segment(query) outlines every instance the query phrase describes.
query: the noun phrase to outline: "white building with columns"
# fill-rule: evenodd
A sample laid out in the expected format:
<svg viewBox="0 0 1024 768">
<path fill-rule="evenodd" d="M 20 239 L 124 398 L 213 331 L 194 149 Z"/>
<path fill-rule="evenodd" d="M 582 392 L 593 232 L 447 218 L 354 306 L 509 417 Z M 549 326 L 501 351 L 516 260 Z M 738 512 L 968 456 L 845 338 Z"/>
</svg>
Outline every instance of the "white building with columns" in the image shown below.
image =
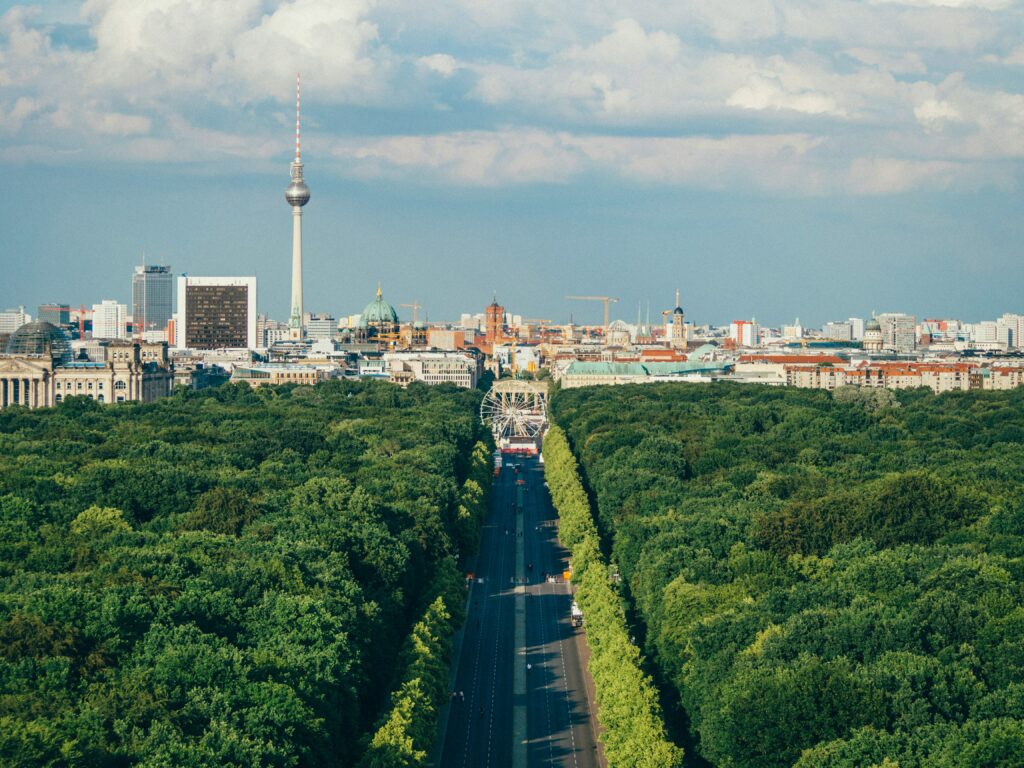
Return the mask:
<svg viewBox="0 0 1024 768">
<path fill-rule="evenodd" d="M 104 346 L 104 358 L 101 363 L 72 360 L 70 342 L 62 331 L 49 323 L 37 322 L 22 327 L 9 340 L 4 354 L 0 354 L 0 409 L 17 405 L 32 408 L 53 406 L 72 396 L 83 396 L 99 402 L 108 403 L 140 401 L 150 402 L 170 394 L 173 384 L 173 371 L 165 343 L 152 344 L 124 341 L 113 341 Z"/>
</svg>

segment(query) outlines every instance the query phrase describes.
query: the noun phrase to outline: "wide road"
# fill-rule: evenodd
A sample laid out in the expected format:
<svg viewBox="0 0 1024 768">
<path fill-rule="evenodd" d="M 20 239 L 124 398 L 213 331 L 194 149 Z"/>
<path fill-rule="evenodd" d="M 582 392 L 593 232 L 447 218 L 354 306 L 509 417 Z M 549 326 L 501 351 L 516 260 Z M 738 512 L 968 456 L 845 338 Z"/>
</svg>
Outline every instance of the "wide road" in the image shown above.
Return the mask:
<svg viewBox="0 0 1024 768">
<path fill-rule="evenodd" d="M 457 670 L 440 763 L 445 768 L 514 768 L 560 766 L 586 768 L 599 765 L 594 722 L 588 700 L 589 681 L 582 660 L 586 651 L 582 631 L 570 626 L 570 587 L 560 579 L 569 559 L 557 541 L 557 520 L 544 485 L 542 467 L 536 458 L 511 457 L 493 485 L 490 508 L 484 528 Z M 517 601 L 526 609 L 519 617 L 521 647 L 516 648 L 516 572 L 526 580 Z M 525 695 L 515 695 L 515 664 L 521 687 L 525 678 Z M 518 473 L 508 465 L 518 465 Z"/>
</svg>

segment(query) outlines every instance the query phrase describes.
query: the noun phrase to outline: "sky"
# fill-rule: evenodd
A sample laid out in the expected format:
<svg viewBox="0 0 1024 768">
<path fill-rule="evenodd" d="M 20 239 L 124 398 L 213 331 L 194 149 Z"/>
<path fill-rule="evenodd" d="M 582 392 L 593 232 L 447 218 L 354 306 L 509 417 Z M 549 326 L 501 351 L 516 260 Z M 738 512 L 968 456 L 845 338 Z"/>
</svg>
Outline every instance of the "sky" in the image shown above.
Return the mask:
<svg viewBox="0 0 1024 768">
<path fill-rule="evenodd" d="M 494 293 L 510 312 L 555 321 L 600 322 L 601 304 L 566 300 L 572 294 L 616 296 L 612 317 L 658 319 L 680 289 L 688 320 L 701 324 L 753 318 L 766 325 L 799 320 L 809 326 L 877 311 L 978 320 L 1024 310 L 1024 2 L 1013 0 L 571 0 L 290 0 L 64 0 L 28 5 L 0 1 L 0 171 L 7 194 L 0 210 L 0 307 L 56 302 L 90 305 L 108 297 L 129 302 L 131 267 L 144 260 L 194 275 L 257 275 L 260 312 L 286 321 L 290 289 L 291 213 L 283 197 L 293 150 L 295 74 L 302 71 L 303 162 L 312 197 L 303 214 L 305 309 L 339 316 L 359 312 L 378 285 L 406 319 L 415 300 L 432 321 L 480 311 Z"/>
</svg>

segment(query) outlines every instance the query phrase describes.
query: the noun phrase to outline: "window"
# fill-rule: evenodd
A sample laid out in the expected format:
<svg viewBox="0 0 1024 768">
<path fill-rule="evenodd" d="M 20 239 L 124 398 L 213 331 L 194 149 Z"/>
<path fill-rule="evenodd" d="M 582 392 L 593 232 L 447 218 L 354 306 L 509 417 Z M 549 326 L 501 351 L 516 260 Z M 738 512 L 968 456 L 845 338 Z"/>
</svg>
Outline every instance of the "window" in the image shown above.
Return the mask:
<svg viewBox="0 0 1024 768">
<path fill-rule="evenodd" d="M 94 389 L 93 388 L 93 382 L 91 381 L 89 381 L 87 387 L 90 390 Z"/>
<path fill-rule="evenodd" d="M 114 386 L 116 390 L 121 391 L 126 389 L 127 387 L 125 382 L 123 381 L 117 381 Z"/>
<path fill-rule="evenodd" d="M 99 394 L 97 397 L 97 400 L 102 403 L 103 402 L 105 401 L 104 395 L 103 394 Z"/>
<path fill-rule="evenodd" d="M 116 399 L 117 402 L 124 402 L 125 399 L 123 395 L 118 395 Z"/>
<path fill-rule="evenodd" d="M 62 396 L 61 394 L 57 394 L 55 398 L 55 402 L 57 403 L 61 403 L 62 401 Z"/>
</svg>

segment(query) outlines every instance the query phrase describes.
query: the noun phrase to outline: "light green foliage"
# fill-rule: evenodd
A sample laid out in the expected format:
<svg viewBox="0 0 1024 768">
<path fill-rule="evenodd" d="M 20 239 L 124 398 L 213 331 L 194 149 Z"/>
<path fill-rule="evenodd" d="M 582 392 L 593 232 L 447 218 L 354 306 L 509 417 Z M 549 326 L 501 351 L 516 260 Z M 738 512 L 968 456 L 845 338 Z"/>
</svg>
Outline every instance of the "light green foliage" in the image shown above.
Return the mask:
<svg viewBox="0 0 1024 768">
<path fill-rule="evenodd" d="M 600 551 L 599 540 L 587 497 L 579 477 L 575 460 L 561 430 L 554 426 L 544 440 L 545 475 L 560 519 L 560 540 L 572 551 L 573 581 L 578 584 L 576 598 L 586 618 L 586 639 L 591 651 L 589 670 L 594 680 L 597 700 L 597 716 L 602 728 L 599 737 L 610 765 L 625 768 L 669 768 L 682 765 L 683 752 L 666 738 L 657 693 L 649 677 L 643 672 L 640 651 L 630 640 L 622 604 L 612 585 L 608 567 Z"/>
<path fill-rule="evenodd" d="M 75 402 L 33 412 L 0 410 L 0 765 L 22 768 L 80 766 L 354 766 L 384 716 L 396 749 L 415 758 L 429 747 L 439 682 L 447 673 L 447 638 L 464 613 L 456 555 L 474 546 L 489 480 L 487 439 L 476 417 L 480 394 L 453 388 L 334 382 L 312 388 L 274 387 L 256 391 L 236 386 L 179 394 L 153 404 L 106 408 Z M 411 674 L 396 679 L 396 661 Z"/>
<path fill-rule="evenodd" d="M 401 655 L 399 686 L 392 692 L 389 711 L 370 741 L 359 768 L 394 768 L 425 765 L 437 724 L 438 713 L 447 698 L 451 636 L 463 619 L 465 592 L 454 561 L 449 560 L 442 568 L 431 592 L 437 592 L 438 596 L 427 608 L 407 639 Z"/>
<path fill-rule="evenodd" d="M 1024 765 L 1024 474 L 1024 392 L 931 394 L 926 392 L 802 391 L 726 385 L 657 385 L 561 391 L 553 400 L 553 417 L 566 431 L 596 500 L 601 529 L 645 629 L 644 650 L 679 696 L 701 754 L 719 768 L 863 768 L 965 768 Z"/>
</svg>

